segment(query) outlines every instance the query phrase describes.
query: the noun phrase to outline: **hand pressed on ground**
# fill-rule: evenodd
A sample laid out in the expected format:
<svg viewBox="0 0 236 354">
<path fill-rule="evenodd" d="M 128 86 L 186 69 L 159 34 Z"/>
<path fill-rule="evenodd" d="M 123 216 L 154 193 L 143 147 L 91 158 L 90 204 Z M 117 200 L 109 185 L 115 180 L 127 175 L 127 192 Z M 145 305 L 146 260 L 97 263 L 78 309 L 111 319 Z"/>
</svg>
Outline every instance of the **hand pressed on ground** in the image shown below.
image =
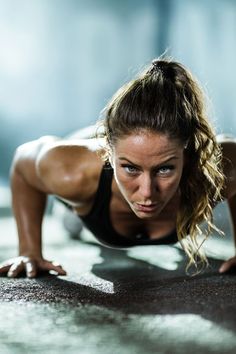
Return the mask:
<svg viewBox="0 0 236 354">
<path fill-rule="evenodd" d="M 40 257 L 18 256 L 19 257 L 12 258 L 0 264 L 0 274 L 7 274 L 8 277 L 14 278 L 20 275 L 25 272 L 27 278 L 34 278 L 41 272 L 48 272 L 52 271 L 58 275 L 65 275 L 67 274 L 61 265 L 55 262 L 46 260 Z"/>
</svg>

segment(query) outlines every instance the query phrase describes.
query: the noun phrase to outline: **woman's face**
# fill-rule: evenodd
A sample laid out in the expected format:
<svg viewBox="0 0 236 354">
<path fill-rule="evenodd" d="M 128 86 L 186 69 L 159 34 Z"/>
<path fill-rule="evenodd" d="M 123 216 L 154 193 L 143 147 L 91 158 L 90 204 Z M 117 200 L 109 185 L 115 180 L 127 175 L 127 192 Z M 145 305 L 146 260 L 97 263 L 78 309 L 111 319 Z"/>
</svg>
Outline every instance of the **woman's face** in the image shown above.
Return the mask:
<svg viewBox="0 0 236 354">
<path fill-rule="evenodd" d="M 184 159 L 184 147 L 178 140 L 172 139 L 165 134 L 143 131 L 137 134 L 132 134 L 118 140 L 113 149 L 111 161 L 114 171 L 115 180 L 123 196 L 133 211 L 138 217 L 143 219 L 148 218 L 152 218 L 158 215 L 171 200 L 171 198 L 175 196 L 178 189 L 183 169 Z"/>
</svg>

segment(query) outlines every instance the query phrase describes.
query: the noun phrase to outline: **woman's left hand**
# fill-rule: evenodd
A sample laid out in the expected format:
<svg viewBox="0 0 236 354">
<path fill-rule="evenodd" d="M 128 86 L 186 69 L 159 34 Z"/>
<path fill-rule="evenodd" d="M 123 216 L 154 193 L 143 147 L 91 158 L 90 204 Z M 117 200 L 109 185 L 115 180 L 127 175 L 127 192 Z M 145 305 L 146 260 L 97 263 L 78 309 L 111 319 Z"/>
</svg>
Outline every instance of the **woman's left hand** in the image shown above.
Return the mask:
<svg viewBox="0 0 236 354">
<path fill-rule="evenodd" d="M 236 256 L 235 256 L 233 257 L 228 260 L 224 262 L 223 263 L 219 269 L 220 274 L 221 273 L 225 273 L 226 272 L 232 271 L 234 270 L 236 274 Z"/>
</svg>

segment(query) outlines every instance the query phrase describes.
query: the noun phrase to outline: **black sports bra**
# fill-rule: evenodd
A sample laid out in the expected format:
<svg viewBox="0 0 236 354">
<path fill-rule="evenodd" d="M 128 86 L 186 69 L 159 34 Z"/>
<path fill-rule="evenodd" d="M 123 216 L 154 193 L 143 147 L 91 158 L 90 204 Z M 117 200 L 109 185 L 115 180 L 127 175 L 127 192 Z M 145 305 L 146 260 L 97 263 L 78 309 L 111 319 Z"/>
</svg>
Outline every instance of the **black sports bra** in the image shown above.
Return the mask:
<svg viewBox="0 0 236 354">
<path fill-rule="evenodd" d="M 151 245 L 172 244 L 178 242 L 176 230 L 167 235 L 155 240 L 151 240 L 147 235 L 142 233 L 138 234 L 132 239 L 126 237 L 116 232 L 111 224 L 109 207 L 111 198 L 111 187 L 113 176 L 113 169 L 109 164 L 105 164 L 102 169 L 101 173 L 98 187 L 93 206 L 90 212 L 85 216 L 79 216 L 85 225 L 94 235 L 101 243 L 109 247 L 116 248 L 124 248 L 141 245 Z"/>
</svg>

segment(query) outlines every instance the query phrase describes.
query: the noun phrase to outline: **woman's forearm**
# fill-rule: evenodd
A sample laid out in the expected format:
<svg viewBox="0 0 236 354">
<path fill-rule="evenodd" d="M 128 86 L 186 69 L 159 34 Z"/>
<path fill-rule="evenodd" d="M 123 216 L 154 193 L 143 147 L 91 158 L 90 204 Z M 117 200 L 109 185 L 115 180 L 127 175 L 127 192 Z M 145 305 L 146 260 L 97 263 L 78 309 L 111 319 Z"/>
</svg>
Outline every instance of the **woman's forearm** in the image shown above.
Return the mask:
<svg viewBox="0 0 236 354">
<path fill-rule="evenodd" d="M 236 249 L 236 195 L 233 196 L 227 200 L 230 212 L 232 225 L 234 239 L 235 251 Z"/>
<path fill-rule="evenodd" d="M 19 251 L 20 255 L 23 255 L 41 257 L 42 255 L 42 244 L 41 240 L 42 224 L 43 215 L 45 210 L 46 202 L 47 198 L 46 194 L 38 190 L 27 182 L 15 166 L 12 171 L 11 178 L 12 200 L 12 205 L 17 227 L 19 240 Z"/>
</svg>

